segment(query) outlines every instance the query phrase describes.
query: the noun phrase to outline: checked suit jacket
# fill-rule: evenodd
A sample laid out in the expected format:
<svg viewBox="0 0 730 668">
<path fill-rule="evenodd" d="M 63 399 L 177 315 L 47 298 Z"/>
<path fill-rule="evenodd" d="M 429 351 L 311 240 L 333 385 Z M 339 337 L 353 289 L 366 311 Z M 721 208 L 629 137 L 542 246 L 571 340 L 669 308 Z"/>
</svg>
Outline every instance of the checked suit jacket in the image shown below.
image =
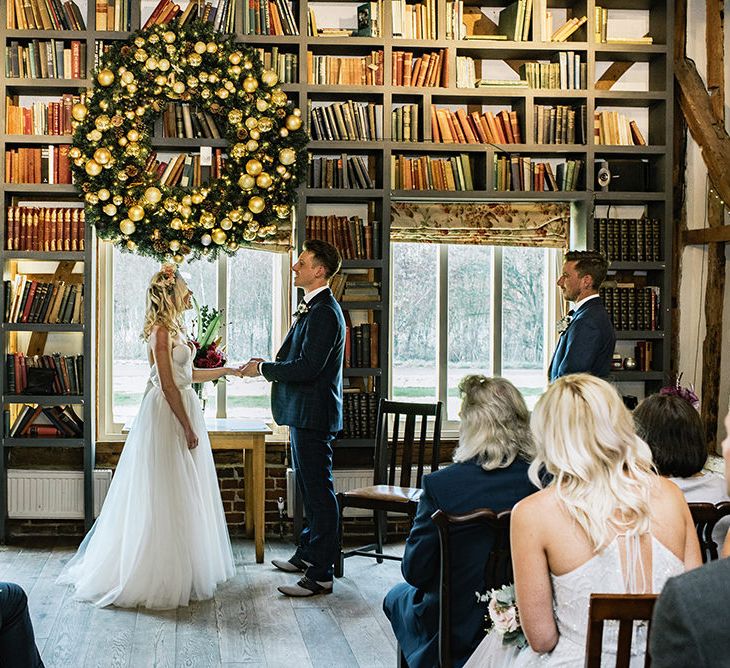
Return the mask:
<svg viewBox="0 0 730 668">
<path fill-rule="evenodd" d="M 570 374 L 584 372 L 606 379 L 609 375 L 611 361 L 615 345 L 615 332 L 609 316 L 600 298 L 596 297 L 584 303 L 576 310 L 568 327 L 559 338 L 548 372 L 550 383 L 554 382 L 557 378 Z"/>
<path fill-rule="evenodd" d="M 273 362 L 261 363 L 261 374 L 272 383 L 271 400 L 273 417 L 277 424 L 294 427 L 332 432 L 341 431 L 343 423 L 342 396 L 343 392 L 342 372 L 345 341 L 345 320 L 340 306 L 328 288 L 313 297 L 308 304 L 308 311 L 298 317 L 290 329 Z"/>
</svg>

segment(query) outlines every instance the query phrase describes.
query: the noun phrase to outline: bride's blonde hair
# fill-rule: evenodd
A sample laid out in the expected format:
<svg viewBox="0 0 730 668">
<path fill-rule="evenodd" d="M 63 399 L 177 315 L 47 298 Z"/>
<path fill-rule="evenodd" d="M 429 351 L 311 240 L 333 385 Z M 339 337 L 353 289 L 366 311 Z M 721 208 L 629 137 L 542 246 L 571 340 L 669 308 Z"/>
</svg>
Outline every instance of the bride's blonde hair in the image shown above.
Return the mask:
<svg viewBox="0 0 730 668">
<path fill-rule="evenodd" d="M 154 274 L 147 289 L 145 318 L 142 336 L 144 340 L 148 340 L 154 326 L 159 325 L 167 329 L 171 338 L 176 338 L 183 329 L 182 314 L 186 310 L 185 299 L 187 292 L 186 286 L 175 265 L 165 263 L 158 272 Z"/>
<path fill-rule="evenodd" d="M 539 475 L 542 468 L 554 477 L 551 484 L 570 514 L 585 531 L 597 552 L 605 547 L 617 533 L 647 533 L 650 528 L 650 490 L 655 478 L 650 448 L 636 434 L 631 416 L 615 389 L 607 382 L 587 374 L 575 374 L 559 378 L 537 402 L 531 418 L 531 427 L 535 438 L 536 456 L 529 469 L 530 479 L 540 487 Z"/>
</svg>

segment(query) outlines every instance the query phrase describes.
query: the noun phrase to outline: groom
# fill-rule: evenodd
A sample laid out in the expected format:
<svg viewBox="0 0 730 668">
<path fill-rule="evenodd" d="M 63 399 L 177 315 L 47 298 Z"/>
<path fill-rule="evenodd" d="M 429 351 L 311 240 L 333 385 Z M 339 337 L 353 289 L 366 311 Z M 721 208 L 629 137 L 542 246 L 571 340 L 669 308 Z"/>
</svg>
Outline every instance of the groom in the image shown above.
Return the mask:
<svg viewBox="0 0 730 668">
<path fill-rule="evenodd" d="M 322 240 L 309 240 L 304 243 L 303 250 L 293 268 L 295 286 L 304 290 L 304 297 L 294 314 L 295 320 L 273 362 L 253 358 L 243 369 L 243 376 L 262 376 L 272 383 L 271 401 L 273 417 L 278 424 L 290 426 L 291 450 L 297 485 L 302 497 L 308 525 L 302 532 L 296 552 L 288 561 L 272 560 L 273 565 L 288 573 L 305 573 L 297 584 L 277 587 L 284 595 L 300 597 L 332 593 L 334 561 L 339 549 L 338 532 L 339 515 L 332 474 L 332 443 L 337 432 L 342 429 L 342 404 L 343 388 L 342 373 L 345 337 L 345 322 L 340 306 L 334 298 L 328 284 L 331 277 L 339 271 L 341 264 L 340 252 L 332 245 Z"/>
</svg>

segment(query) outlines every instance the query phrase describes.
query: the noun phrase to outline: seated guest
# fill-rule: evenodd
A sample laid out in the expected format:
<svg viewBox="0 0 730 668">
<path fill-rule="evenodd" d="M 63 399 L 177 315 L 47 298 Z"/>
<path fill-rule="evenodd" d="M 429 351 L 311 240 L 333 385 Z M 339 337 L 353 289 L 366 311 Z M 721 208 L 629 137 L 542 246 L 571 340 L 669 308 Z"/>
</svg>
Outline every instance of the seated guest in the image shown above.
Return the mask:
<svg viewBox="0 0 730 668">
<path fill-rule="evenodd" d="M 714 504 L 729 500 L 723 476 L 715 472 L 702 470 L 707 460 L 708 452 L 702 423 L 698 412 L 689 401 L 679 396 L 654 394 L 643 400 L 635 410 L 633 415 L 637 433 L 650 447 L 656 469 L 660 475 L 667 477 L 682 490 L 687 502 L 701 502 Z M 719 521 L 713 531 L 713 539 L 719 548 L 723 545 L 730 523 L 730 515 Z"/>
<path fill-rule="evenodd" d="M 687 505 L 678 487 L 653 472 L 650 449 L 635 433 L 632 418 L 615 389 L 605 381 L 584 373 L 560 377 L 539 400 L 530 419 L 537 453 L 528 473 L 537 485 L 542 467 L 552 477 L 544 489 L 519 502 L 512 511 L 511 542 L 517 603 L 521 625 L 529 645 L 521 650 L 512 644 L 504 645 L 498 632 L 489 633 L 467 664 L 468 668 L 582 666 L 584 661 L 590 593 L 651 593 L 660 591 L 668 577 L 701 564 L 699 544 Z M 605 631 L 603 665 L 615 665 L 617 629 Z M 643 648 L 630 666 L 644 664 L 645 630 L 642 626 L 634 645 Z"/>
<path fill-rule="evenodd" d="M 35 643 L 34 635 L 31 620 L 29 615 L 26 594 L 20 586 L 14 583 L 0 582 L 0 667 L 5 668 L 43 668 L 43 663 Z"/>
<path fill-rule="evenodd" d="M 536 490 L 527 478 L 528 463 L 532 452 L 532 439 L 529 427 L 529 414 L 522 396 L 512 383 L 503 378 L 471 375 L 462 379 L 459 388 L 462 397 L 459 445 L 453 455 L 454 464 L 424 476 L 417 514 L 406 544 L 402 570 L 406 582 L 395 586 L 385 597 L 384 610 L 390 620 L 409 668 L 432 668 L 438 664 L 439 587 L 440 560 L 438 532 L 430 517 L 438 508 L 450 514 L 463 514 L 482 507 L 498 511 L 509 509 L 519 500 Z M 475 593 L 484 591 L 484 570 L 495 536 L 483 527 L 476 528 L 455 534 L 451 543 L 454 556 L 452 574 L 452 648 L 455 668 L 461 666 L 483 637 L 485 607 L 478 604 Z"/>
<path fill-rule="evenodd" d="M 655 607 L 650 642 L 653 668 L 713 668 L 730 665 L 730 635 L 727 622 L 727 611 L 730 598 L 730 559 L 720 559 L 668 581 Z M 728 493 L 730 493 L 730 411 L 725 419 L 725 426 L 728 434 L 722 444 Z"/>
</svg>

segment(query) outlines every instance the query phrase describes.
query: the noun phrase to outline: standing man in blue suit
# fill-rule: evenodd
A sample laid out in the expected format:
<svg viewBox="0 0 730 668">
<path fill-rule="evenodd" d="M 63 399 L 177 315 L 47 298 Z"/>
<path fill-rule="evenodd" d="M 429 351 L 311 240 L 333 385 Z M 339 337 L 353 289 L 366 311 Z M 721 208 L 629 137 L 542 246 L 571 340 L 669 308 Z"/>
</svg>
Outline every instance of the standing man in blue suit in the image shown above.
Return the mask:
<svg viewBox="0 0 730 668">
<path fill-rule="evenodd" d="M 608 377 L 615 344 L 615 332 L 609 316 L 597 292 L 606 277 L 608 264 L 603 255 L 594 251 L 568 251 L 565 255 L 562 273 L 556 284 L 562 289 L 564 299 L 574 303 L 574 308 L 569 311 L 567 328 L 561 334 L 548 371 L 549 381 L 553 382 L 559 377 L 574 373 L 585 372 L 604 378 Z"/>
<path fill-rule="evenodd" d="M 279 591 L 285 595 L 300 597 L 331 593 L 334 561 L 339 549 L 338 532 L 339 513 L 332 477 L 332 443 L 343 422 L 342 406 L 343 396 L 342 372 L 345 340 L 345 323 L 341 307 L 334 298 L 328 284 L 331 277 L 339 271 L 341 264 L 340 252 L 332 245 L 322 240 L 305 241 L 303 250 L 293 268 L 295 286 L 304 290 L 305 294 L 294 315 L 295 320 L 273 362 L 254 358 L 244 368 L 244 375 L 253 376 L 261 375 L 272 383 L 271 403 L 274 421 L 290 427 L 292 461 L 309 526 L 302 531 L 296 552 L 288 561 L 272 560 L 273 565 L 284 572 L 305 574 L 296 585 L 279 586 Z"/>
</svg>

